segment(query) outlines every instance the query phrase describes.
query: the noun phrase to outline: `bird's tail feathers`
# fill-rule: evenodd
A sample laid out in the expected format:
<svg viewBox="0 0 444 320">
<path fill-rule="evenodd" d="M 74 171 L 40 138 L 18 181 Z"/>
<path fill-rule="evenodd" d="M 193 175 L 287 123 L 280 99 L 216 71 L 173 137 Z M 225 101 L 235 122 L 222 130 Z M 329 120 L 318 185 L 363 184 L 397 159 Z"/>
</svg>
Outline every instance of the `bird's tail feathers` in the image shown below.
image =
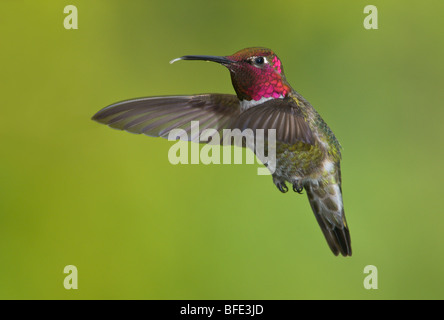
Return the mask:
<svg viewBox="0 0 444 320">
<path fill-rule="evenodd" d="M 330 248 L 336 256 L 340 253 L 344 256 L 351 256 L 352 254 L 350 235 L 344 212 L 340 182 L 328 182 L 310 181 L 303 186 L 306 190 L 310 204 L 317 220 Z"/>
</svg>

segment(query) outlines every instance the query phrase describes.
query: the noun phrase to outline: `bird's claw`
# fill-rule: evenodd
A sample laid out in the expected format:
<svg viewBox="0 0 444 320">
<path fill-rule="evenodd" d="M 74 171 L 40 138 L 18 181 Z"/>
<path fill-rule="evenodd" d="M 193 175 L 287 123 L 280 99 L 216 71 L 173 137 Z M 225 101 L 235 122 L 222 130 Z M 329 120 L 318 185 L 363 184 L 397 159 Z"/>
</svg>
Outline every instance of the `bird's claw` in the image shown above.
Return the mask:
<svg viewBox="0 0 444 320">
<path fill-rule="evenodd" d="M 288 192 L 288 188 L 285 183 L 286 182 L 280 183 L 282 182 L 277 182 L 279 183 L 276 183 L 277 188 L 283 193 L 284 193 Z"/>
<path fill-rule="evenodd" d="M 293 191 L 299 193 L 297 194 L 302 194 L 303 188 L 302 184 L 299 182 L 295 182 L 293 185 Z"/>
</svg>

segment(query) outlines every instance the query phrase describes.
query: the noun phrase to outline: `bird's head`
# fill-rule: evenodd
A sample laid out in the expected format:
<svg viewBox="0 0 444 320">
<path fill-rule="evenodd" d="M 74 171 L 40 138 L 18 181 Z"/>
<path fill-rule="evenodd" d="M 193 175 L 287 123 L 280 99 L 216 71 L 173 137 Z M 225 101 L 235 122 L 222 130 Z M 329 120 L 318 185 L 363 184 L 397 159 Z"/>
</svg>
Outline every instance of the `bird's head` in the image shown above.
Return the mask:
<svg viewBox="0 0 444 320">
<path fill-rule="evenodd" d="M 273 51 L 266 48 L 254 47 L 241 50 L 230 56 L 184 56 L 180 58 L 172 60 L 172 62 L 179 60 L 200 60 L 217 62 L 228 68 L 230 72 L 233 86 L 240 101 L 258 101 L 264 98 L 284 98 L 291 90 L 286 80 L 281 61 Z"/>
</svg>

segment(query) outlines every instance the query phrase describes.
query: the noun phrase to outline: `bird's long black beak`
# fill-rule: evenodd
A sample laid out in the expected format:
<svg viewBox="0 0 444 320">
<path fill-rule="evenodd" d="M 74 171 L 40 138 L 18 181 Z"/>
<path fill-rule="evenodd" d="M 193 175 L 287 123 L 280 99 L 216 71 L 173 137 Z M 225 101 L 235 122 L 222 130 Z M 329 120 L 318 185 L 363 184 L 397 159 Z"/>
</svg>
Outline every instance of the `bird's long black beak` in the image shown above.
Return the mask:
<svg viewBox="0 0 444 320">
<path fill-rule="evenodd" d="M 179 58 L 174 59 L 170 61 L 170 64 L 180 60 L 193 60 L 210 61 L 219 63 L 224 65 L 228 65 L 233 63 L 236 61 L 233 61 L 225 57 L 221 56 L 217 56 L 197 55 L 186 55 L 188 56 L 183 56 Z"/>
</svg>

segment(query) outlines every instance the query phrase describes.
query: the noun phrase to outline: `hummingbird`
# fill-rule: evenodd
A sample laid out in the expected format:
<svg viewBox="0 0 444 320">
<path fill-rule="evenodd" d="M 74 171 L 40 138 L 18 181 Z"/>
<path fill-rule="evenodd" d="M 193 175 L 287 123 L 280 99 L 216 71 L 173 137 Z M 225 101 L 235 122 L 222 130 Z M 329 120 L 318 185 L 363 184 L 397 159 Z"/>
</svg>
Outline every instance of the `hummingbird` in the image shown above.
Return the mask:
<svg viewBox="0 0 444 320">
<path fill-rule="evenodd" d="M 272 172 L 272 179 L 278 190 L 284 193 L 288 192 L 288 182 L 295 193 L 302 194 L 305 188 L 312 210 L 330 248 L 334 255 L 352 256 L 350 235 L 345 216 L 342 195 L 341 166 L 341 147 L 333 132 L 319 114 L 306 99 L 290 86 L 286 78 L 281 60 L 271 49 L 260 47 L 245 48 L 229 56 L 188 55 L 172 60 L 170 64 L 180 60 L 195 60 L 215 62 L 229 69 L 235 94 L 203 94 L 149 97 L 126 100 L 112 104 L 96 113 L 91 119 L 114 128 L 133 133 L 166 138 L 172 129 L 181 128 L 188 132 L 191 131 L 191 121 L 200 121 L 202 130 L 209 128 L 220 131 L 227 128 L 276 129 L 276 162 Z M 190 134 L 188 140 L 194 141 Z"/>
</svg>

